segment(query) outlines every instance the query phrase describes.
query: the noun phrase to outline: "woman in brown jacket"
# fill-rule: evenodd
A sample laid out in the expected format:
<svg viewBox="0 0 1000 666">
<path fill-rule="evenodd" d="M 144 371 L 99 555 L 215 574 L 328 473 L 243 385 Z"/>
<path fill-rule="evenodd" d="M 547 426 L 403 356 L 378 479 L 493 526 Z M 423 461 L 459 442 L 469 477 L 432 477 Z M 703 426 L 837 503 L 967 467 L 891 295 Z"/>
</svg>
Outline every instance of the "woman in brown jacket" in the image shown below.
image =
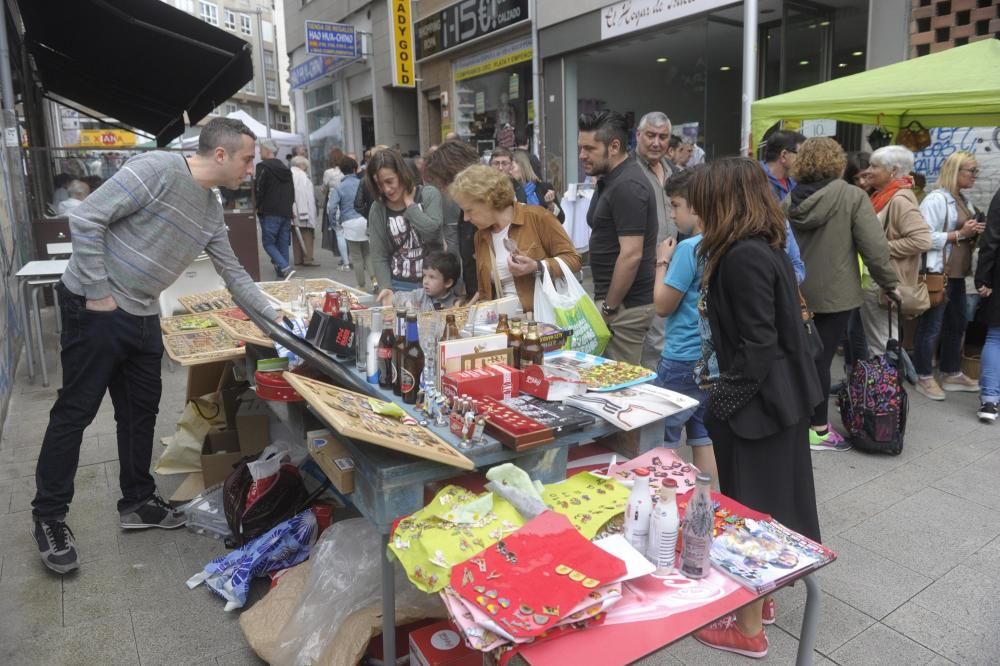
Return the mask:
<svg viewBox="0 0 1000 666">
<path fill-rule="evenodd" d="M 510 177 L 485 165 L 473 165 L 460 172 L 449 188 L 449 194 L 461 208 L 466 219 L 477 228 L 474 241 L 478 288 L 478 297 L 484 300 L 517 294 L 524 312 L 532 312 L 536 277 L 546 268 L 555 279 L 562 276 L 560 265 L 551 258 L 560 258 L 572 272 L 580 271 L 581 259 L 559 221 L 544 208 L 517 203 Z"/>
<path fill-rule="evenodd" d="M 932 248 L 932 241 L 929 227 L 921 214 L 917 199 L 912 189 L 913 183 L 909 175 L 914 165 L 914 154 L 903 146 L 891 145 L 878 149 L 871 155 L 867 181 L 875 190 L 871 196 L 872 202 L 887 237 L 891 262 L 899 280 L 899 288 L 905 299 L 907 293 L 917 286 L 922 254 Z M 861 310 L 866 339 L 871 355 L 884 354 L 889 334 L 888 312 L 880 306 L 884 300 L 877 285 L 867 278 L 864 303 Z M 897 339 L 902 333 L 896 332 Z"/>
</svg>

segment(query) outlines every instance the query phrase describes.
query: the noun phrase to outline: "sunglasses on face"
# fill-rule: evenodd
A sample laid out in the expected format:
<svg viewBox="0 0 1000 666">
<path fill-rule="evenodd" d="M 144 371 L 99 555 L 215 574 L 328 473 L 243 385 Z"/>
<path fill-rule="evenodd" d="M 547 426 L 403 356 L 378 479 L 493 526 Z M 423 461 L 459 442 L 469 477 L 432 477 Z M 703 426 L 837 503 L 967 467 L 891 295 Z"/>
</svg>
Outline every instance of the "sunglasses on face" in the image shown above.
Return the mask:
<svg viewBox="0 0 1000 666">
<path fill-rule="evenodd" d="M 977 168 L 961 168 L 960 171 L 964 172 L 968 172 L 974 176 L 979 174 L 981 169 Z"/>
</svg>

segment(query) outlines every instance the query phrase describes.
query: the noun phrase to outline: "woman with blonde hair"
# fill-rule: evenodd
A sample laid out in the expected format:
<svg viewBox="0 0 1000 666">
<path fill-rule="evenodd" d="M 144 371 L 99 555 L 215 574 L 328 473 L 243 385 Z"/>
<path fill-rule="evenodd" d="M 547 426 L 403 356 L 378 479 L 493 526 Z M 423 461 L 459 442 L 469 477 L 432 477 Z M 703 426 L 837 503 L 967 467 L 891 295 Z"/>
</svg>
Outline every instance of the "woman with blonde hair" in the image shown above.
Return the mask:
<svg viewBox="0 0 1000 666">
<path fill-rule="evenodd" d="M 566 216 L 557 202 L 557 194 L 553 186 L 549 183 L 541 180 L 532 167 L 529 154 L 522 150 L 515 150 L 513 154 L 513 158 L 510 175 L 523 186 L 526 204 L 542 206 L 558 218 L 560 222 L 564 222 Z"/>
<path fill-rule="evenodd" d="M 931 400 L 944 400 L 948 391 L 978 392 L 978 383 L 961 372 L 961 347 L 966 325 L 966 292 L 965 279 L 971 272 L 972 256 L 978 235 L 984 231 L 985 222 L 976 218 L 976 208 L 961 192 L 974 186 L 979 171 L 975 155 L 964 151 L 957 151 L 947 157 L 941 168 L 936 187 L 921 203 L 920 210 L 931 231 L 932 248 L 926 254 L 926 270 L 930 273 L 944 273 L 946 277 L 946 300 L 923 314 L 918 320 L 913 361 L 918 377 L 917 390 Z M 933 375 L 932 362 L 939 334 L 941 338 L 939 369 L 943 379 L 940 385 Z"/>
<path fill-rule="evenodd" d="M 916 293 L 922 254 L 931 248 L 931 237 L 929 229 L 921 214 L 910 175 L 914 162 L 914 154 L 905 147 L 893 145 L 880 148 L 871 154 L 865 180 L 874 190 L 870 197 L 879 220 L 887 238 L 892 265 L 899 279 L 904 308 L 913 306 L 906 296 Z M 882 307 L 882 297 L 877 284 L 868 284 L 865 290 L 865 302 L 861 311 L 866 341 L 872 355 L 884 354 L 889 335 L 889 320 L 886 312 Z"/>
<path fill-rule="evenodd" d="M 295 265 L 300 266 L 319 266 L 314 260 L 313 253 L 317 212 L 315 189 L 309 176 L 310 162 L 305 156 L 295 155 L 290 162 L 294 189 L 292 246 Z"/>
<path fill-rule="evenodd" d="M 832 363 L 837 345 L 844 337 L 852 311 L 860 307 L 864 300 L 857 258 L 859 253 L 878 286 L 886 290 L 893 290 L 900 281 L 891 265 L 887 241 L 870 202 L 863 190 L 842 180 L 847 161 L 846 154 L 837 142 L 829 138 L 810 138 L 801 144 L 791 173 L 798 183 L 782 203 L 796 238 L 807 273 L 800 290 L 813 314 L 816 329 L 824 349 L 815 361 L 821 385 L 829 389 Z M 829 425 L 827 399 L 816 406 L 811 419 L 810 446 L 815 451 L 846 451 L 852 446 Z"/>
<path fill-rule="evenodd" d="M 581 259 L 559 221 L 549 212 L 540 207 L 517 203 L 510 176 L 484 165 L 473 165 L 460 172 L 449 187 L 449 193 L 462 210 L 467 221 L 477 228 L 474 241 L 479 298 L 484 300 L 517 294 L 525 312 L 532 312 L 535 280 L 546 268 L 554 278 L 562 277 L 562 268 L 553 258 L 560 258 L 571 272 L 580 271 Z"/>
</svg>

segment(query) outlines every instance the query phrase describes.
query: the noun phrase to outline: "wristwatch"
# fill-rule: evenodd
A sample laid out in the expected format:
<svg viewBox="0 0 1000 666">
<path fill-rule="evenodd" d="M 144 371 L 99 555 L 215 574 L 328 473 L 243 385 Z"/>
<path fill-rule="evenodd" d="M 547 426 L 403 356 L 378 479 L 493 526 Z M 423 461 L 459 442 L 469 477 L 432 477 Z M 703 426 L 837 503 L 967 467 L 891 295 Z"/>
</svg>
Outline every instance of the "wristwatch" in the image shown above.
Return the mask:
<svg viewBox="0 0 1000 666">
<path fill-rule="evenodd" d="M 606 302 L 602 303 L 601 310 L 603 316 L 607 317 L 616 314 L 620 307 L 620 306 L 615 307 L 611 309 Z"/>
</svg>

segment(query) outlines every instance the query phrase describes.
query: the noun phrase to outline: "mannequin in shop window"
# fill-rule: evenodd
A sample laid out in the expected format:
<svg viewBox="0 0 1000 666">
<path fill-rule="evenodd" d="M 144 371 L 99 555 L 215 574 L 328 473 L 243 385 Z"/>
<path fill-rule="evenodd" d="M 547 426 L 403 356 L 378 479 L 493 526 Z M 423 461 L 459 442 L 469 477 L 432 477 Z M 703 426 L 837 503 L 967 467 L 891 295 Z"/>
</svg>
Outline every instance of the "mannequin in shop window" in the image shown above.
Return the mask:
<svg viewBox="0 0 1000 666">
<path fill-rule="evenodd" d="M 508 94 L 505 92 L 500 94 L 499 103 L 496 113 L 495 138 L 498 146 L 508 149 L 512 149 L 516 147 L 515 129 L 516 121 L 516 112 L 512 104 L 510 104 Z"/>
</svg>

